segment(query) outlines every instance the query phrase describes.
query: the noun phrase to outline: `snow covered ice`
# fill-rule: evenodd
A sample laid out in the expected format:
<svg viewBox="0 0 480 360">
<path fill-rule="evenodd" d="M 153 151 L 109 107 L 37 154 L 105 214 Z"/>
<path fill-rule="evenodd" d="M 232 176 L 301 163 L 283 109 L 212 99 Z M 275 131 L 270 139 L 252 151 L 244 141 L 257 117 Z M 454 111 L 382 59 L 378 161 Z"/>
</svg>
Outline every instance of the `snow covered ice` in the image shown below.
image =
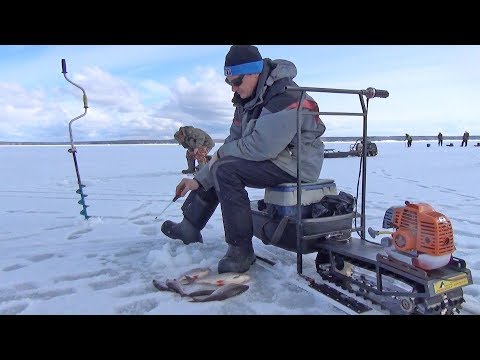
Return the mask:
<svg viewBox="0 0 480 360">
<path fill-rule="evenodd" d="M 193 303 L 171 292 L 160 292 L 152 286 L 152 279 L 173 278 L 192 268 L 208 267 L 215 271 L 219 260 L 226 252 L 220 206 L 203 231 L 204 244 L 183 245 L 182 241 L 169 239 L 160 232 L 161 223 L 167 219 L 180 222 L 182 198 L 168 208 L 159 218 L 155 219 L 173 198 L 176 185 L 182 177 L 181 170 L 186 167 L 185 150 L 177 145 L 78 145 L 77 158 L 90 218 L 87 222 L 80 213 L 78 186 L 72 156 L 67 152 L 68 146 L 0 146 L 1 181 L 0 196 L 2 205 L 0 209 L 0 314 L 326 314 L 344 314 L 330 304 L 288 283 L 285 279 L 296 274 L 296 264 L 282 268 L 284 277 L 277 276 L 257 265 L 250 267 L 249 291 L 225 301 Z M 478 186 L 480 175 L 480 148 L 471 146 L 462 149 L 459 141 L 453 141 L 454 147 L 437 147 L 436 143 L 416 141 L 407 149 L 403 142 L 377 142 L 379 155 L 367 159 L 367 186 L 366 225 L 380 229 L 386 208 L 405 204 L 405 200 L 427 203 L 450 219 L 454 228 L 456 250 L 454 255 L 465 260 L 472 273 L 474 284 L 463 288 L 469 307 L 480 309 L 480 190 Z M 321 178 L 334 179 L 338 190 L 355 195 L 360 158 L 324 159 Z M 326 143 L 326 148 L 347 151 L 350 143 Z M 263 190 L 248 189 L 252 200 L 263 198 Z M 259 239 L 254 239 L 254 246 L 264 246 Z M 305 257 L 308 262 L 313 254 Z"/>
</svg>

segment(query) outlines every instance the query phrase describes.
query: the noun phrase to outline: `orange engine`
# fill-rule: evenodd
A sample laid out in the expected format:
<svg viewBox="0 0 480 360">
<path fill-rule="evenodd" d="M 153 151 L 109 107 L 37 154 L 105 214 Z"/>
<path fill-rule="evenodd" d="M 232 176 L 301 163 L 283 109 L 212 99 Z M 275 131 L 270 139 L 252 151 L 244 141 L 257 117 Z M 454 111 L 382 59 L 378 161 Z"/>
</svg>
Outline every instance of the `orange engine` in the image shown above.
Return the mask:
<svg viewBox="0 0 480 360">
<path fill-rule="evenodd" d="M 439 256 L 445 255 L 453 253 L 454 249 L 453 229 L 450 220 L 444 215 L 435 211 L 430 205 L 422 203 L 414 204 L 406 202 L 406 206 L 391 208 L 391 226 L 397 230 L 392 234 L 393 244 L 397 250 L 407 252 L 414 250 L 428 255 Z M 384 218 L 384 226 L 386 220 Z"/>
</svg>

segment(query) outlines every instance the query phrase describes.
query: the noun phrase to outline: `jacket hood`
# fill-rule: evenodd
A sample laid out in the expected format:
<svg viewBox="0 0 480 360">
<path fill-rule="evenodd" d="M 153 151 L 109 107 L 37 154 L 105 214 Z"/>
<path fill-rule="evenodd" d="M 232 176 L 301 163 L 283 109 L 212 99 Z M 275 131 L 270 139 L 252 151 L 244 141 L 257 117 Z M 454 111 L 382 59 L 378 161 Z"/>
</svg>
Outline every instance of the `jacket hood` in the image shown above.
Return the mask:
<svg viewBox="0 0 480 360">
<path fill-rule="evenodd" d="M 267 80 L 267 85 L 272 85 L 268 83 L 270 82 L 272 83 L 278 80 L 284 78 L 294 79 L 297 74 L 297 69 L 295 65 L 291 61 L 280 59 L 274 60 L 266 59 L 266 61 L 270 61 L 272 70 Z"/>
</svg>

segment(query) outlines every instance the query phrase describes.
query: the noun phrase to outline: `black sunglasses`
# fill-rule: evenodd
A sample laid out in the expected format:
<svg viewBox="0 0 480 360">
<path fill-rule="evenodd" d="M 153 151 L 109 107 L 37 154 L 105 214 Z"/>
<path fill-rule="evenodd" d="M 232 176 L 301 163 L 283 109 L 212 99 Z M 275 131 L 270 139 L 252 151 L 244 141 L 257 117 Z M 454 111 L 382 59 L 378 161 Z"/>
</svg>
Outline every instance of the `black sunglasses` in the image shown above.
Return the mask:
<svg viewBox="0 0 480 360">
<path fill-rule="evenodd" d="M 225 78 L 225 81 L 228 85 L 238 87 L 242 84 L 243 80 L 243 79 L 246 74 L 241 74 L 243 75 L 239 75 L 238 77 L 231 80 L 230 80 L 227 78 Z"/>
</svg>

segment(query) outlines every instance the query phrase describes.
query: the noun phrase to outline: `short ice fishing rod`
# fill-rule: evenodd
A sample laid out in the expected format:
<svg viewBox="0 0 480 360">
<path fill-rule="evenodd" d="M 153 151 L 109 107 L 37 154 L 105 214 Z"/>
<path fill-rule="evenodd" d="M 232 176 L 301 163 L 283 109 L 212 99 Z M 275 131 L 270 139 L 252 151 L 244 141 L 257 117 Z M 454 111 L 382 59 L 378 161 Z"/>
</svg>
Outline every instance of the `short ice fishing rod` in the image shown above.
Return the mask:
<svg viewBox="0 0 480 360">
<path fill-rule="evenodd" d="M 162 215 L 168 208 L 170 206 L 175 202 L 177 201 L 180 196 L 176 195 L 170 203 L 162 210 L 160 214 L 155 217 L 155 219 L 156 219 Z"/>
<path fill-rule="evenodd" d="M 79 213 L 84 216 L 86 220 L 91 217 L 87 215 L 87 209 L 88 205 L 85 204 L 85 197 L 89 196 L 83 193 L 83 188 L 86 186 L 82 184 L 79 171 L 76 155 L 76 149 L 74 145 L 73 137 L 72 132 L 72 123 L 82 117 L 86 115 L 88 106 L 86 93 L 82 87 L 76 84 L 69 79 L 68 79 L 66 74 L 67 72 L 65 59 L 61 59 L 62 67 L 62 72 L 66 80 L 83 91 L 84 113 L 76 117 L 69 122 L 69 131 L 71 148 L 67 151 L 72 153 L 75 167 L 78 184 L 79 187 L 76 193 L 80 194 L 81 199 L 78 202 L 84 209 Z"/>
<path fill-rule="evenodd" d="M 154 218 L 156 219 L 162 215 L 171 205 L 179 199 L 184 188 L 184 186 L 183 186 L 178 189 L 176 189 L 176 194 L 172 201 L 160 212 L 161 213 Z"/>
</svg>

